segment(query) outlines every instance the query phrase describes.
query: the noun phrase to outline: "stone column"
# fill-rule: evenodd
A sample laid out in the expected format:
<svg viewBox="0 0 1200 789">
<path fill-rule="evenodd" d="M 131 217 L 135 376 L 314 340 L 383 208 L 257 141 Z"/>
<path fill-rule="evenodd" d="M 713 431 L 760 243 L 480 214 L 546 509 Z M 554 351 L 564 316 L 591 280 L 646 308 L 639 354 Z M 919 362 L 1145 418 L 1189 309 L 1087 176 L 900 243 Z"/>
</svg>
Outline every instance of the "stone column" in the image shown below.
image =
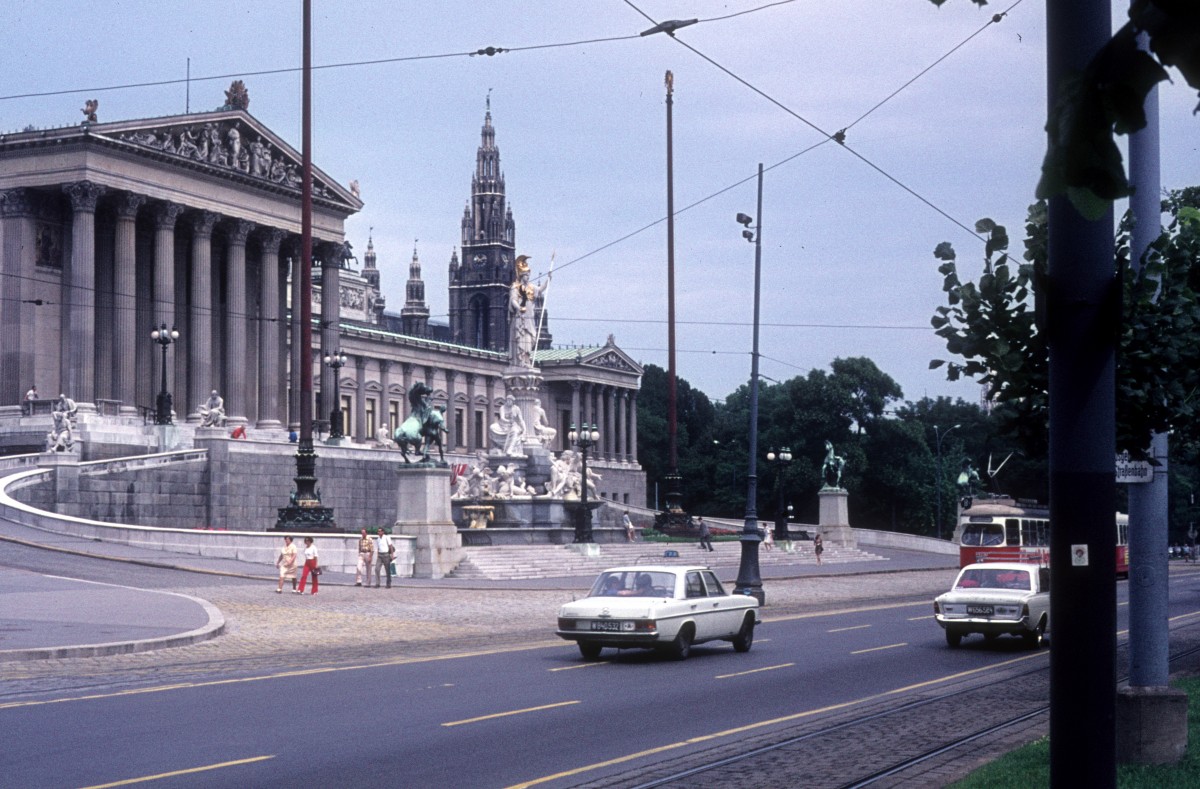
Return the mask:
<svg viewBox="0 0 1200 789">
<path fill-rule="evenodd" d="M 484 448 L 490 447 L 490 438 L 489 427 L 492 422 L 494 405 L 496 397 L 495 392 L 495 377 L 491 376 L 486 376 L 485 380 L 486 406 L 484 420 L 484 427 L 485 433 L 481 443 Z"/>
<path fill-rule="evenodd" d="M 301 301 L 300 284 L 301 273 L 299 267 L 306 264 L 301 261 L 299 248 L 294 245 L 289 257 L 290 271 L 290 302 L 292 306 L 290 320 L 290 336 L 288 345 L 290 358 L 290 373 L 289 377 L 290 387 L 288 424 L 289 430 L 300 431 L 300 394 L 301 384 L 299 373 L 301 367 L 300 328 L 300 306 Z"/>
<path fill-rule="evenodd" d="M 605 413 L 607 386 L 600 385 L 596 387 L 595 400 L 596 417 L 594 421 L 600 434 L 600 440 L 593 451 L 596 460 L 607 459 L 607 444 L 610 432 Z"/>
<path fill-rule="evenodd" d="M 136 219 L 138 211 L 147 200 L 146 196 L 125 192 L 118 199 L 115 243 L 114 272 L 114 309 L 113 344 L 116 370 L 115 395 L 122 402 L 121 413 L 129 415 L 136 414 L 137 342 L 149 342 L 149 338 L 137 337 L 136 264 Z"/>
<path fill-rule="evenodd" d="M 578 427 L 581 423 L 581 401 L 580 392 L 581 384 L 577 379 L 570 382 L 572 396 L 571 403 L 570 423 Z M 564 440 L 563 445 L 567 447 L 569 439 L 564 436 Z"/>
<path fill-rule="evenodd" d="M 401 362 L 402 376 L 402 384 L 404 392 L 404 397 L 401 406 L 399 417 L 402 423 L 408 417 L 408 402 L 407 397 L 408 393 L 411 389 L 412 384 L 413 364 L 406 362 Z"/>
<path fill-rule="evenodd" d="M 63 190 L 69 197 L 73 211 L 70 265 L 64 284 L 64 334 L 60 361 L 63 392 L 78 402 L 95 403 L 95 360 L 96 356 L 95 315 L 95 214 L 98 198 L 106 191 L 104 187 L 86 180 L 63 185 Z"/>
<path fill-rule="evenodd" d="M 464 414 L 466 434 L 466 448 L 468 452 L 472 452 L 480 446 L 475 424 L 476 381 L 477 377 L 475 373 L 467 373 L 466 378 L 468 406 Z"/>
<path fill-rule="evenodd" d="M 616 460 L 623 463 L 628 462 L 627 425 L 628 397 L 628 389 L 621 388 L 619 395 L 616 413 L 617 417 L 616 421 L 617 427 Z"/>
<path fill-rule="evenodd" d="M 580 409 L 576 425 L 581 431 L 583 425 L 590 422 L 592 410 L 591 406 L 593 385 L 590 383 L 582 383 L 582 397 L 580 405 Z"/>
<path fill-rule="evenodd" d="M 630 392 L 630 430 L 629 445 L 630 463 L 638 464 L 637 445 L 637 401 L 638 393 L 635 389 Z"/>
<path fill-rule="evenodd" d="M 340 246 L 323 242 L 320 246 L 319 256 L 321 261 L 321 357 L 339 351 L 340 297 Z M 324 413 L 319 418 L 328 418 L 333 410 L 340 407 L 340 388 L 335 371 L 322 363 L 321 368 L 321 391 L 327 393 L 323 398 L 324 403 L 323 407 Z"/>
<path fill-rule="evenodd" d="M 228 423 L 234 426 L 247 424 L 248 381 L 247 370 L 247 351 L 246 244 L 248 236 L 255 224 L 247 220 L 234 219 L 227 232 L 228 250 L 226 264 L 226 299 L 224 319 L 225 324 L 223 361 L 225 368 L 227 392 L 224 396 Z"/>
<path fill-rule="evenodd" d="M 367 359 L 364 355 L 355 356 L 355 364 L 357 391 L 355 401 L 355 422 L 353 434 L 355 442 L 371 441 L 374 437 L 366 434 L 366 401 L 367 397 L 366 384 L 366 367 Z"/>
<path fill-rule="evenodd" d="M 217 388 L 213 372 L 213 322 L 211 252 L 212 231 L 221 215 L 207 211 L 199 211 L 192 217 L 193 235 L 191 250 L 191 299 L 188 336 L 181 338 L 187 340 L 189 351 L 188 402 L 176 405 L 186 409 L 188 422 L 200 422 L 199 406 L 207 402 L 210 392 Z"/>
<path fill-rule="evenodd" d="M 257 428 L 264 429 L 282 428 L 280 387 L 281 375 L 280 342 L 280 329 L 285 313 L 280 309 L 279 286 L 279 250 L 285 232 L 274 228 L 266 231 L 262 239 L 262 252 L 260 266 L 259 387 L 259 403 Z"/>
<path fill-rule="evenodd" d="M 394 429 L 390 422 L 390 388 L 389 373 L 391 362 L 384 359 L 378 360 L 380 384 L 382 391 L 381 401 L 377 407 L 378 427 L 387 427 L 389 437 Z"/>
<path fill-rule="evenodd" d="M 183 322 L 177 322 L 175 310 L 175 228 L 177 220 L 184 210 L 182 205 L 167 202 L 154 205 L 153 214 L 155 223 L 153 287 L 153 303 L 151 307 L 152 325 L 156 328 L 164 324 L 170 329 L 177 328 L 182 332 L 179 342 L 186 342 L 189 329 L 185 316 Z M 172 392 L 176 410 L 183 409 L 183 413 L 187 413 L 188 404 L 179 401 L 187 393 L 176 391 L 176 364 L 174 360 L 179 358 L 178 341 L 168 353 L 167 372 L 167 391 Z M 152 393 L 158 393 L 162 372 L 162 353 L 153 353 L 152 357 Z"/>
<path fill-rule="evenodd" d="M 607 459 L 612 460 L 616 459 L 619 433 L 617 413 L 617 403 L 616 386 L 606 387 L 607 401 L 605 411 L 605 419 L 608 432 L 611 436 L 603 442 L 606 449 L 605 455 Z"/>
<path fill-rule="evenodd" d="M 447 393 L 447 400 L 445 420 L 447 432 L 445 439 L 447 450 L 453 451 L 457 444 L 458 439 L 455 422 L 455 405 L 457 372 L 448 368 L 444 370 Z"/>
<path fill-rule="evenodd" d="M 0 266 L 6 298 L 0 302 L 0 404 L 19 404 L 28 388 L 40 382 L 35 380 L 36 304 L 34 271 L 37 251 L 32 196 L 27 188 L 14 188 L 3 193 L 0 208 L 3 224 L 0 236 L 4 241 Z M 46 398 L 55 397 L 54 381 L 43 379 L 41 395 Z"/>
</svg>

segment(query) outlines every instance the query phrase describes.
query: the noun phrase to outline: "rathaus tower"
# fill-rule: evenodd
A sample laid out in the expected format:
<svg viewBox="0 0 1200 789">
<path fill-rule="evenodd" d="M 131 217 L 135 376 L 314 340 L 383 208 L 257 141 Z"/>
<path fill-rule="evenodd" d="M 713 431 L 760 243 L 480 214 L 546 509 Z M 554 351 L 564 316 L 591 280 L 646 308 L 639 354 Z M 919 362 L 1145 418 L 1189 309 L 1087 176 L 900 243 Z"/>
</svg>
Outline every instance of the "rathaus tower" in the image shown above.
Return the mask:
<svg viewBox="0 0 1200 789">
<path fill-rule="evenodd" d="M 472 195 L 462 217 L 461 258 L 452 255 L 449 271 L 449 316 L 452 341 L 489 350 L 506 350 L 508 343 L 508 294 L 514 275 L 515 245 L 515 226 L 511 208 L 506 203 L 504 178 L 492 123 L 489 97 L 472 185 Z"/>
</svg>

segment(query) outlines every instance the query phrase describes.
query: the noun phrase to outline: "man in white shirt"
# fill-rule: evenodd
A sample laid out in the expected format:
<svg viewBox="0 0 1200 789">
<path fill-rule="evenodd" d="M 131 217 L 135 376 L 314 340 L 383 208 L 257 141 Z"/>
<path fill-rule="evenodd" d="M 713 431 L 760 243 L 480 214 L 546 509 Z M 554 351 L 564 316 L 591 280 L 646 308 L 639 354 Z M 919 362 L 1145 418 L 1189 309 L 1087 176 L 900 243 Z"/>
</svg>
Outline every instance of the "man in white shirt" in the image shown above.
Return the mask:
<svg viewBox="0 0 1200 789">
<path fill-rule="evenodd" d="M 377 531 L 376 545 L 375 589 L 380 587 L 380 570 L 386 570 L 386 587 L 391 589 L 392 581 L 392 570 L 391 566 L 395 553 L 394 544 L 390 536 L 386 534 L 381 527 Z"/>
</svg>

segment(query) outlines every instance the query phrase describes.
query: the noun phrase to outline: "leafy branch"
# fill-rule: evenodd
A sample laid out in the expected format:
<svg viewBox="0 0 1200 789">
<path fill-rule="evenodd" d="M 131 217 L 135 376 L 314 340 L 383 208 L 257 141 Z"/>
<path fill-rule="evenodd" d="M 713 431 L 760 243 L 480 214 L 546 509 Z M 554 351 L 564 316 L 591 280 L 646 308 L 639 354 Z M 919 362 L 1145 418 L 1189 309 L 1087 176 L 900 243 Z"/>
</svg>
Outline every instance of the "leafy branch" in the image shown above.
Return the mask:
<svg viewBox="0 0 1200 789">
<path fill-rule="evenodd" d="M 1193 0 L 1134 0 L 1130 7 L 1129 19 L 1098 52 L 1086 69 L 1059 86 L 1058 98 L 1047 122 L 1049 141 L 1037 190 L 1039 200 L 1065 193 L 1081 214 L 1090 219 L 1099 219 L 1115 199 L 1128 196 L 1132 190 L 1125 175 L 1121 154 L 1111 135 L 1127 135 L 1145 127 L 1144 101 L 1149 91 L 1162 81 L 1170 79 L 1167 68 L 1177 68 L 1190 86 L 1200 92 L 1200 4 Z M 1138 49 L 1137 37 L 1146 33 L 1149 52 Z M 987 5 L 987 0 L 971 0 L 980 7 Z M 937 7 L 946 0 L 930 0 Z"/>
</svg>

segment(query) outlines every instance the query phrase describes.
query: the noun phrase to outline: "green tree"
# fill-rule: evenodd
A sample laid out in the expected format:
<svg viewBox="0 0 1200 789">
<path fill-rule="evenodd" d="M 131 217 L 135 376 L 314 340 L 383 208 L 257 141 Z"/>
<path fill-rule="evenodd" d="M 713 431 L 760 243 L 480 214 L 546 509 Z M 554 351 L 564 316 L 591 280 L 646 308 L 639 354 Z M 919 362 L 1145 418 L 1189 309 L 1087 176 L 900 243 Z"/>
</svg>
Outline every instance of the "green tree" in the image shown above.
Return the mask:
<svg viewBox="0 0 1200 789">
<path fill-rule="evenodd" d="M 1176 430 L 1186 441 L 1200 437 L 1197 404 L 1200 393 L 1200 266 L 1200 211 L 1196 206 L 1196 189 L 1173 193 L 1162 205 L 1172 218 L 1167 229 L 1147 253 L 1136 273 L 1128 266 L 1129 240 L 1128 216 L 1117 239 L 1118 256 L 1114 263 L 1121 275 L 1123 319 L 1118 331 L 1117 420 L 1117 448 L 1143 455 L 1152 433 Z M 1007 255 L 1008 239 L 1005 228 L 985 218 L 975 226 L 988 236 L 982 273 L 977 283 L 959 280 L 955 252 L 948 243 L 939 244 L 934 253 L 939 260 L 948 306 L 938 307 L 931 322 L 937 334 L 945 339 L 948 352 L 963 361 L 933 360 L 930 368 L 947 365 L 947 378 L 974 377 L 988 387 L 990 398 L 1007 406 L 1001 413 L 1030 456 L 1044 456 L 1047 438 L 1047 397 L 1049 362 L 1041 300 L 1046 284 L 1046 228 L 1044 203 L 1030 207 L 1023 264 L 1017 264 Z"/>
</svg>

